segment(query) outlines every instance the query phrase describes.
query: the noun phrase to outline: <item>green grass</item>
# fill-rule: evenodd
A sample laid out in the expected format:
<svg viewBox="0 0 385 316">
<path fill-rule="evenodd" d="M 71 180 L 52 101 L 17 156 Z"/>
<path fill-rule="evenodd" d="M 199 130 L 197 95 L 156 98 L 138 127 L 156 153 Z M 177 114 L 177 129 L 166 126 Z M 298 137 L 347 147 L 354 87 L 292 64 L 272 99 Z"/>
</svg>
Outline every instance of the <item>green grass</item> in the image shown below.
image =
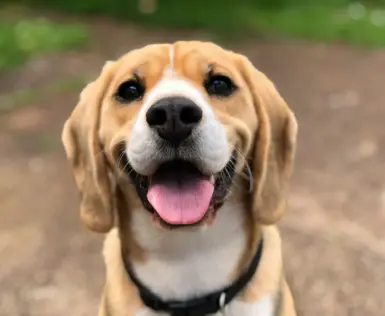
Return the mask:
<svg viewBox="0 0 385 316">
<path fill-rule="evenodd" d="M 256 13 L 254 12 L 248 12 L 248 18 L 255 29 L 262 30 L 262 33 L 269 35 L 302 38 L 330 43 L 347 43 L 359 46 L 374 47 L 385 47 L 385 9 L 374 9 L 351 5 L 350 7 L 338 8 L 328 8 L 324 7 L 316 8 L 312 7 L 298 8 L 290 8 L 279 11 L 267 10 Z"/>
<path fill-rule="evenodd" d="M 87 30 L 84 26 L 78 25 L 63 25 L 55 23 L 45 19 L 33 19 L 29 20 L 23 20 L 16 22 L 9 22 L 0 21 L 0 70 L 22 65 L 27 60 L 37 55 L 50 52 L 64 51 L 83 46 L 87 42 L 88 34 Z"/>
<path fill-rule="evenodd" d="M 208 30 L 219 36 L 234 39 L 249 36 L 255 36 L 304 38 L 310 40 L 332 42 L 343 42 L 358 45 L 378 47 L 385 46 L 385 11 L 373 8 L 385 6 L 385 0 L 364 0 L 365 6 L 356 5 L 353 0 L 327 0 L 319 1 L 322 5 L 314 6 L 317 1 L 311 0 L 159 0 L 159 9 L 153 14 L 142 14 L 138 9 L 138 0 L 116 0 L 112 1 L 98 0 L 71 0 L 63 1 L 41 0 L 22 0 L 26 4 L 35 5 L 66 12 L 88 15 L 100 15 L 113 17 L 151 27 L 163 27 L 180 29 L 201 29 Z"/>
</svg>

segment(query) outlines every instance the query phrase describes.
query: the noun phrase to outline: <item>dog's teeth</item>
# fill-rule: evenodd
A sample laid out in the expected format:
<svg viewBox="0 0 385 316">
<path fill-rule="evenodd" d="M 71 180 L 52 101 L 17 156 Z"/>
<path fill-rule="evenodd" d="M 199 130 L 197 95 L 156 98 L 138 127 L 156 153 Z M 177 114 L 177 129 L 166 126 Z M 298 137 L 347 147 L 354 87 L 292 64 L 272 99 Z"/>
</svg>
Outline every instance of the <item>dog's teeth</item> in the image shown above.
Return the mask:
<svg viewBox="0 0 385 316">
<path fill-rule="evenodd" d="M 214 184 L 215 183 L 215 179 L 214 175 L 211 175 L 210 178 L 210 180 L 209 180 L 211 184 Z"/>
</svg>

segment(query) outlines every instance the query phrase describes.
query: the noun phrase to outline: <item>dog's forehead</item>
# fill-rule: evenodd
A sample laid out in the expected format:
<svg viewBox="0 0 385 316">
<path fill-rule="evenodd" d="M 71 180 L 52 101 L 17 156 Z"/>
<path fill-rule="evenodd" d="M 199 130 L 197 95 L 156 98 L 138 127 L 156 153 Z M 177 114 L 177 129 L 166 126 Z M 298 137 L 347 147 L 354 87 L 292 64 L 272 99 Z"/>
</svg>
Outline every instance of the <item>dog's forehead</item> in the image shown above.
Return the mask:
<svg viewBox="0 0 385 316">
<path fill-rule="evenodd" d="M 119 66 L 116 72 L 116 78 L 118 82 L 123 81 L 129 78 L 134 74 L 142 77 L 147 75 L 151 75 L 150 78 L 156 77 L 159 73 L 163 72 L 164 68 L 170 63 L 169 53 L 171 49 L 172 45 L 168 44 L 152 44 L 139 49 L 131 51 L 123 56 L 118 60 Z"/>
<path fill-rule="evenodd" d="M 165 75 L 179 74 L 192 79 L 198 75 L 203 75 L 208 72 L 208 67 L 214 64 L 218 67 L 226 68 L 231 70 L 232 61 L 229 53 L 220 47 L 214 44 L 206 42 L 194 42 L 196 41 L 184 42 L 180 41 L 172 44 L 154 44 L 132 51 L 121 58 L 120 65 L 117 76 L 119 82 L 127 76 L 134 73 L 145 78 L 155 82 Z"/>
</svg>

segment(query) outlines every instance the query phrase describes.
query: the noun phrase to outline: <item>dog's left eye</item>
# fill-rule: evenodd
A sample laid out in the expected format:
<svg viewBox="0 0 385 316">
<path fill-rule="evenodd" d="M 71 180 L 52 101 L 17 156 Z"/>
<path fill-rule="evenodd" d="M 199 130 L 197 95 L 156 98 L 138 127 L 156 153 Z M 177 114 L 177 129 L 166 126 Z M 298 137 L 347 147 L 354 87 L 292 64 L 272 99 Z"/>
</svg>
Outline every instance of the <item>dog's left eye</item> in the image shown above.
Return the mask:
<svg viewBox="0 0 385 316">
<path fill-rule="evenodd" d="M 209 95 L 217 96 L 222 97 L 228 97 L 235 91 L 236 87 L 231 80 L 231 79 L 225 76 L 221 75 L 214 75 L 207 79 L 205 83 L 205 88 Z"/>
<path fill-rule="evenodd" d="M 145 89 L 143 85 L 139 82 L 135 80 L 130 80 L 128 81 L 123 83 L 119 86 L 118 90 L 115 95 L 115 98 L 121 103 L 128 103 L 139 100 L 143 97 Z"/>
</svg>

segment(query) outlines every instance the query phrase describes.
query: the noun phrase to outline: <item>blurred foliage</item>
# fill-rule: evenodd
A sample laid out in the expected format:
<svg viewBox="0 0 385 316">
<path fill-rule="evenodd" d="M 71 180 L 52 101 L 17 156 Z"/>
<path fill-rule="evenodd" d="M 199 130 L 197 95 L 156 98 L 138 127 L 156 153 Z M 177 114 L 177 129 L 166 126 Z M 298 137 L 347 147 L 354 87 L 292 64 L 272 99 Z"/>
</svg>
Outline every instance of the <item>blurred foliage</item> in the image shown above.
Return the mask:
<svg viewBox="0 0 385 316">
<path fill-rule="evenodd" d="M 22 20 L 18 22 L 0 21 L 0 69 L 4 69 L 20 65 L 28 59 L 40 53 L 61 51 L 71 49 L 85 44 L 88 37 L 87 29 L 83 26 L 77 25 L 63 25 L 55 23 L 45 19 L 33 19 L 31 20 Z"/>
<path fill-rule="evenodd" d="M 365 0 L 360 2 L 349 0 L 324 0 L 320 1 L 308 0 L 157 0 L 157 7 L 154 13 L 148 14 L 142 12 L 139 7 L 140 0 L 65 0 L 13 0 L 30 6 L 57 10 L 58 11 L 86 15 L 98 15 L 107 16 L 137 23 L 148 26 L 184 29 L 203 29 L 211 31 L 220 36 L 239 38 L 247 36 L 282 37 L 298 37 L 312 40 L 328 42 L 339 42 L 376 47 L 385 45 L 385 0 Z"/>
<path fill-rule="evenodd" d="M 365 0 L 361 1 L 353 0 L 322 0 L 318 1 L 312 0 L 251 0 L 251 2 L 260 7 L 280 8 L 306 7 L 310 7 L 316 5 L 320 6 L 321 5 L 325 7 L 341 7 L 346 6 L 350 4 L 355 4 L 360 3 L 365 5 L 376 6 L 385 6 L 385 0 Z"/>
<path fill-rule="evenodd" d="M 256 29 L 263 29 L 267 33 L 274 31 L 279 35 L 292 36 L 330 43 L 337 42 L 347 43 L 364 46 L 377 47 L 381 47 L 385 46 L 385 9 L 380 9 L 368 8 L 360 4 L 354 4 L 340 9 L 336 9 L 324 7 L 292 8 L 276 12 L 272 10 L 263 12 L 257 19 L 252 19 Z M 252 13 L 247 13 L 251 15 L 250 20 L 255 15 Z"/>
</svg>

